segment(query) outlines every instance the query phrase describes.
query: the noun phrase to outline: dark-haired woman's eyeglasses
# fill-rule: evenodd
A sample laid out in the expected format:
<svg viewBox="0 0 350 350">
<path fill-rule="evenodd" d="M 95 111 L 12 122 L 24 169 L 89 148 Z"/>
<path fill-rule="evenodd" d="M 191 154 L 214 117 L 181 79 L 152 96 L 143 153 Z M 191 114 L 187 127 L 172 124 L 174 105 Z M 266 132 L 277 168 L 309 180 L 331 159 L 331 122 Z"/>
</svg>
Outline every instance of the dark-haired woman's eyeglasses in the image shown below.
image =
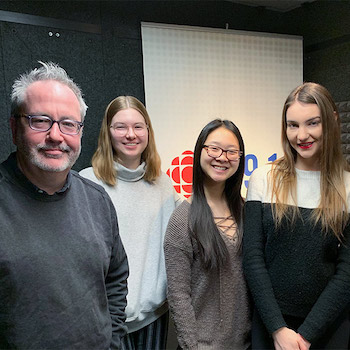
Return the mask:
<svg viewBox="0 0 350 350">
<path fill-rule="evenodd" d="M 220 147 L 211 145 L 203 145 L 203 147 L 207 152 L 208 156 L 212 157 L 213 158 L 218 158 L 224 153 L 226 154 L 226 158 L 231 161 L 238 161 L 243 154 L 243 152 L 238 150 L 225 150 Z"/>
</svg>

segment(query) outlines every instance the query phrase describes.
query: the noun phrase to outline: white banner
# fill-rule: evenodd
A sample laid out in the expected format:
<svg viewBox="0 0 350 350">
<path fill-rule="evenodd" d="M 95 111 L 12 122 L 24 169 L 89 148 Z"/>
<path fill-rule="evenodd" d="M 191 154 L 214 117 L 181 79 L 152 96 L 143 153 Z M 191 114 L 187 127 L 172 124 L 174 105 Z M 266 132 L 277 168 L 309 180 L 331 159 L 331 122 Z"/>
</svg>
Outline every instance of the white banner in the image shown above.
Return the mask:
<svg viewBox="0 0 350 350">
<path fill-rule="evenodd" d="M 157 147 L 162 160 L 162 168 L 171 176 L 176 190 L 187 197 L 191 193 L 192 159 L 191 154 L 200 131 L 206 123 L 216 118 L 232 120 L 241 131 L 246 147 L 245 181 L 242 192 L 244 196 L 248 178 L 255 168 L 281 156 L 281 115 L 283 104 L 289 92 L 303 81 L 303 65 L 302 38 L 295 36 L 205 28 L 147 23 L 142 23 L 142 39 L 146 104 L 155 132 Z"/>
</svg>

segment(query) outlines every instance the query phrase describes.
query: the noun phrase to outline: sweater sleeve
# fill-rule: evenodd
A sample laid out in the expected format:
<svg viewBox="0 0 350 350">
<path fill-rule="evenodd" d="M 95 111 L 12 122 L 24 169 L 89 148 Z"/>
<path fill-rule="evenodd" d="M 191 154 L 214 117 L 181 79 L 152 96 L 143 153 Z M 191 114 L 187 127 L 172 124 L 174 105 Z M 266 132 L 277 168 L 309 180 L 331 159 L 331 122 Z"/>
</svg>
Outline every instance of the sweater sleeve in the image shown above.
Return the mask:
<svg viewBox="0 0 350 350">
<path fill-rule="evenodd" d="M 195 313 L 191 301 L 191 267 L 193 259 L 193 255 L 192 246 L 188 230 L 188 212 L 184 211 L 189 204 L 185 201 L 175 210 L 169 221 L 165 236 L 164 248 L 168 287 L 168 300 L 171 312 L 174 322 L 177 334 L 179 345 L 184 349 L 197 349 L 198 345 L 197 340 L 197 327 Z"/>
<path fill-rule="evenodd" d="M 110 349 L 121 349 L 121 338 L 127 333 L 127 328 L 124 323 L 126 318 L 125 312 L 127 291 L 127 279 L 129 272 L 127 259 L 125 251 L 119 235 L 118 225 L 115 210 L 112 204 L 110 202 L 112 226 L 114 238 L 114 242 L 112 250 L 109 269 L 105 281 L 108 301 L 108 305 L 112 323 L 112 339 Z"/>
<path fill-rule="evenodd" d="M 335 273 L 320 296 L 301 326 L 299 327 L 298 331 L 306 339 L 312 343 L 323 335 L 325 331 L 341 314 L 348 306 L 350 302 L 350 221 L 344 230 L 344 241 L 339 248 L 338 256 Z"/>
<path fill-rule="evenodd" d="M 269 333 L 271 334 L 278 329 L 287 325 L 284 319 L 274 294 L 271 281 L 266 267 L 265 258 L 265 246 L 266 240 L 263 227 L 263 197 L 266 184 L 266 174 L 258 169 L 252 175 L 249 182 L 247 200 L 245 207 L 244 234 L 243 239 L 243 265 L 245 275 L 254 300 L 255 305 Z"/>
</svg>

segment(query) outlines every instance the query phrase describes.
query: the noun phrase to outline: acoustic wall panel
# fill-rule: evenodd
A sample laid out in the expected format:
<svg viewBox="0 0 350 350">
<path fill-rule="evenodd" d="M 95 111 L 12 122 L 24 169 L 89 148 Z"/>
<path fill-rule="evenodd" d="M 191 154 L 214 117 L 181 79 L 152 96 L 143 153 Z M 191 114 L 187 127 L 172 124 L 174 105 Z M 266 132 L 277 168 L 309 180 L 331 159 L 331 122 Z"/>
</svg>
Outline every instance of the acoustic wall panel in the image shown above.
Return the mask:
<svg viewBox="0 0 350 350">
<path fill-rule="evenodd" d="M 344 101 L 342 102 L 337 102 L 336 105 L 337 105 L 340 119 L 341 129 L 341 140 L 342 148 L 344 156 L 350 165 L 350 101 Z"/>
<path fill-rule="evenodd" d="M 96 148 L 98 135 L 105 107 L 109 101 L 105 97 L 106 93 L 103 86 L 103 48 L 101 35 L 97 34 L 39 26 L 4 22 L 0 22 L 1 53 L 0 57 L 1 71 L 0 78 L 2 82 L 0 90 L 1 106 L 0 125 L 1 129 L 0 136 L 0 161 L 5 160 L 10 152 L 15 149 L 12 142 L 9 124 L 11 87 L 14 81 L 19 75 L 41 65 L 36 61 L 52 61 L 61 65 L 82 89 L 89 108 L 86 117 L 82 141 L 82 153 L 74 167 L 77 170 L 89 166 L 92 155 Z"/>
</svg>

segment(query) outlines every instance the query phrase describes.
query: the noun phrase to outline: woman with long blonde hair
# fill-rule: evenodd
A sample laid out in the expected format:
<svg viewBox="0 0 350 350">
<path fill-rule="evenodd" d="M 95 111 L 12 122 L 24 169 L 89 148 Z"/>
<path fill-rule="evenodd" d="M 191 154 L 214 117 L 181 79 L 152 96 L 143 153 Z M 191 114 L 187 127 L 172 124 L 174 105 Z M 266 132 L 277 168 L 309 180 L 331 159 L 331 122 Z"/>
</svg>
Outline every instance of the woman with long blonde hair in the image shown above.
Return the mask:
<svg viewBox="0 0 350 350">
<path fill-rule="evenodd" d="M 349 244 L 350 174 L 342 154 L 340 142 L 340 123 L 336 106 L 330 94 L 323 86 L 313 83 L 304 83 L 292 91 L 285 102 L 282 115 L 282 143 L 284 156 L 272 163 L 257 169 L 250 178 L 246 206 L 244 230 L 244 270 L 255 304 L 252 332 L 252 349 L 348 349 L 350 325 L 348 315 L 350 299 L 350 248 Z"/>
<path fill-rule="evenodd" d="M 120 96 L 109 103 L 106 109 L 101 128 L 98 143 L 98 147 L 92 159 L 92 167 L 82 170 L 81 175 L 103 186 L 110 196 L 117 211 L 119 230 L 128 258 L 130 273 L 128 280 L 128 291 L 126 312 L 127 316 L 126 323 L 128 327 L 128 333 L 123 340 L 123 350 L 144 350 L 165 349 L 168 320 L 168 309 L 166 299 L 166 279 L 163 249 L 163 243 L 165 231 L 169 218 L 176 205 L 176 197 L 169 177 L 161 171 L 160 160 L 156 147 L 151 121 L 144 105 L 137 98 L 130 96 Z"/>
</svg>

